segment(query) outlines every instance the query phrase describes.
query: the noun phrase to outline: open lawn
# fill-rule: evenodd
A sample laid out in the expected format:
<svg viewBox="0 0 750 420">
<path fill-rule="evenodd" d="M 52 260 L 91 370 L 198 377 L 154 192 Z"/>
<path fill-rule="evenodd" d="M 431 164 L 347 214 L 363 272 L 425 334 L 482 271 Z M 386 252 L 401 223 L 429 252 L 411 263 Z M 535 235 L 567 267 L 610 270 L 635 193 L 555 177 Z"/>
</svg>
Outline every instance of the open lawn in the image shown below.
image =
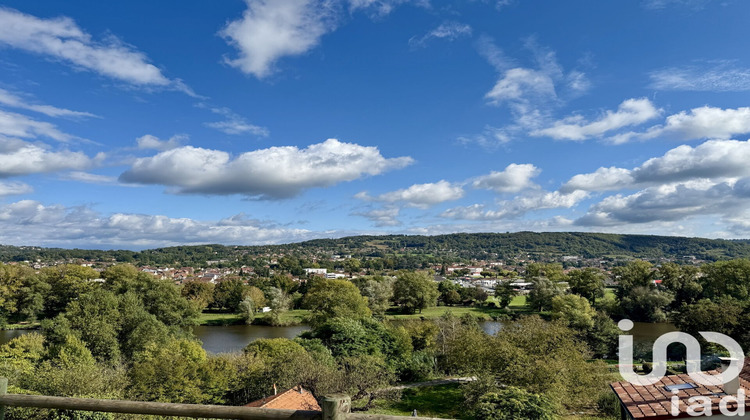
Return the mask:
<svg viewBox="0 0 750 420">
<path fill-rule="evenodd" d="M 419 417 L 427 417 L 452 418 L 456 419 L 467 418 L 462 409 L 463 395 L 459 384 L 450 384 L 431 387 L 408 389 L 403 391 L 400 399 L 395 401 L 387 401 L 383 400 L 376 402 L 376 406 L 368 411 L 367 414 L 380 414 L 389 415 L 410 416 L 415 408 Z"/>
<path fill-rule="evenodd" d="M 463 406 L 464 398 L 460 383 L 428 387 L 407 389 L 402 392 L 400 399 L 394 401 L 382 400 L 377 400 L 374 407 L 365 413 L 372 414 L 407 416 L 412 416 L 413 410 L 417 409 L 417 415 L 423 417 L 434 417 L 448 419 L 470 419 Z M 599 412 L 594 412 L 587 414 L 572 414 L 561 416 L 565 420 L 615 420 L 617 417 L 609 417 Z"/>
<path fill-rule="evenodd" d="M 38 322 L 22 322 L 20 323 L 15 323 L 7 324 L 1 329 L 8 330 L 15 330 L 32 329 L 36 329 L 40 327 L 40 323 Z"/>
<path fill-rule="evenodd" d="M 199 325 L 214 326 L 243 324 L 243 320 L 238 314 L 230 313 L 202 312 L 199 317 Z M 301 309 L 297 310 L 293 310 L 283 313 L 280 318 L 283 324 L 290 325 L 303 324 L 305 319 L 310 314 L 308 310 Z M 255 317 L 255 323 L 262 323 L 260 321 L 266 314 L 258 313 Z"/>
<path fill-rule="evenodd" d="M 469 314 L 479 319 L 488 320 L 492 320 L 494 315 L 499 315 L 504 312 L 498 308 L 476 307 L 452 306 L 437 306 L 424 309 L 421 313 L 409 314 L 404 314 L 400 313 L 400 309 L 396 307 L 391 308 L 386 314 L 386 318 L 393 320 L 405 319 L 438 318 L 447 312 L 451 312 L 453 315 L 460 316 Z"/>
</svg>

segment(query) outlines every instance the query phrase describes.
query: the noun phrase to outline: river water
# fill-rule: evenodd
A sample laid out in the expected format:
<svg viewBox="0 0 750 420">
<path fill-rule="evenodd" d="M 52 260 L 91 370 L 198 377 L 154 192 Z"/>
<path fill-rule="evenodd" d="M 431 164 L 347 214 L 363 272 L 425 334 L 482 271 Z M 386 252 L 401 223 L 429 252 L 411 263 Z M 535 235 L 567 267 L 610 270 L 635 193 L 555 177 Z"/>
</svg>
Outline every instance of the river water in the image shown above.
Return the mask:
<svg viewBox="0 0 750 420">
<path fill-rule="evenodd" d="M 240 351 L 249 343 L 261 338 L 294 338 L 309 329 L 308 325 L 276 327 L 256 325 L 233 325 L 231 326 L 196 326 L 193 331 L 197 338 L 201 340 L 206 351 L 213 353 L 223 353 Z M 652 342 L 661 335 L 668 332 L 677 331 L 673 324 L 665 323 L 642 323 L 636 322 L 632 332 L 635 344 Z M 33 330 L 1 330 L 0 335 L 0 346 L 17 337 Z M 496 334 L 502 327 L 502 322 L 494 321 L 483 321 L 479 324 L 485 332 L 492 335 Z"/>
</svg>

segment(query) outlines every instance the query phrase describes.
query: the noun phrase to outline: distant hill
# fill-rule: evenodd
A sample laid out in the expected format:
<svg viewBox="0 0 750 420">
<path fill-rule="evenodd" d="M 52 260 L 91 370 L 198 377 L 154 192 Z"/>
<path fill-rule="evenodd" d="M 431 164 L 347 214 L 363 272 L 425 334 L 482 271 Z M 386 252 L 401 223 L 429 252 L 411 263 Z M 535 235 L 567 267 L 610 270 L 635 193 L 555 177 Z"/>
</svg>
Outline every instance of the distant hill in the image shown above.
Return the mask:
<svg viewBox="0 0 750 420">
<path fill-rule="evenodd" d="M 564 256 L 577 256 L 585 258 L 644 258 L 649 259 L 694 257 L 698 259 L 711 261 L 737 258 L 750 258 L 750 240 L 719 240 L 665 236 L 606 234 L 594 233 L 550 233 L 519 232 L 515 233 L 465 233 L 431 236 L 391 235 L 379 236 L 357 236 L 334 239 L 320 239 L 291 244 L 260 246 L 238 246 L 208 245 L 168 247 L 141 251 L 113 250 L 109 251 L 53 248 L 0 246 L 0 261 L 54 261 L 76 259 L 103 261 L 131 262 L 136 264 L 183 265 L 205 265 L 207 261 L 227 260 L 232 261 L 246 261 L 256 256 L 283 252 L 300 256 L 339 255 L 403 258 L 418 257 L 422 260 L 495 259 L 526 258 L 527 254 L 537 259 L 552 259 Z"/>
</svg>

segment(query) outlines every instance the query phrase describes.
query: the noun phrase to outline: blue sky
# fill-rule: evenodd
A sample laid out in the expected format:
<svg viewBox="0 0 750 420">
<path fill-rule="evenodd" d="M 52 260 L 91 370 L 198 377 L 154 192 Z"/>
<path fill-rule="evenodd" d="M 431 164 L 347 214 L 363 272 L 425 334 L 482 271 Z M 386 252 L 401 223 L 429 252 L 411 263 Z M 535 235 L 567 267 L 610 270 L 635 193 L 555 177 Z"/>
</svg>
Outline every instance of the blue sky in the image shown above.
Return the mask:
<svg viewBox="0 0 750 420">
<path fill-rule="evenodd" d="M 675 0 L 542 2 L 538 1 L 281 0 L 139 2 L 3 1 L 0 11 L 0 244 L 137 249 L 195 243 L 262 244 L 371 233 L 437 234 L 454 232 L 585 231 L 737 238 L 750 238 L 750 103 L 750 55 L 745 42 L 750 4 L 741 1 Z"/>
</svg>

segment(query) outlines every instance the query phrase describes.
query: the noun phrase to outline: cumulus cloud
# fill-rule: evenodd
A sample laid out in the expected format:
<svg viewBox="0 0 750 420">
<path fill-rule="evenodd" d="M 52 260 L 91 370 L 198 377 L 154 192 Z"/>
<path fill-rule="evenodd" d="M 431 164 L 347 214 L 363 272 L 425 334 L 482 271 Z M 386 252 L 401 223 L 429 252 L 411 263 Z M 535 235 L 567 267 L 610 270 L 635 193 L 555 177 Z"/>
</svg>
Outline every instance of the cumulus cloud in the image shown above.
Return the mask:
<svg viewBox="0 0 750 420">
<path fill-rule="evenodd" d="M 554 139 L 577 140 L 584 140 L 594 137 L 599 137 L 608 132 L 630 126 L 642 124 L 660 115 L 661 110 L 657 109 L 649 99 L 645 98 L 636 99 L 634 98 L 623 101 L 616 111 L 607 110 L 600 118 L 590 122 L 580 115 L 570 117 L 554 122 L 550 127 L 530 132 L 534 136 L 546 136 Z"/>
<path fill-rule="evenodd" d="M 392 203 L 402 202 L 412 207 L 423 208 L 427 208 L 440 203 L 460 199 L 464 194 L 463 188 L 459 185 L 454 184 L 444 180 L 435 183 L 415 184 L 407 188 L 382 194 L 375 197 L 371 197 L 365 192 L 358 193 L 355 197 L 369 201 L 376 201 Z"/>
<path fill-rule="evenodd" d="M 683 140 L 714 138 L 726 139 L 736 135 L 750 133 L 750 107 L 742 107 L 734 109 L 725 109 L 714 107 L 705 106 L 686 111 L 682 111 L 667 117 L 663 125 L 654 126 L 643 132 L 629 132 L 616 135 L 610 139 L 617 144 L 633 140 L 646 140 L 661 137 Z"/>
<path fill-rule="evenodd" d="M 228 64 L 239 69 L 243 72 L 261 78 L 270 75 L 277 60 L 283 57 L 303 54 L 317 45 L 323 35 L 335 29 L 334 12 L 331 5 L 326 2 L 311 0 L 246 0 L 247 6 L 241 19 L 230 22 L 220 33 L 232 46 L 239 50 L 237 58 L 226 58 Z"/>
<path fill-rule="evenodd" d="M 211 112 L 225 116 L 225 120 L 221 121 L 205 123 L 205 125 L 209 127 L 231 135 L 251 134 L 262 137 L 268 136 L 269 132 L 267 128 L 248 123 L 245 119 L 233 112 L 227 108 L 211 108 Z"/>
<path fill-rule="evenodd" d="M 681 67 L 673 67 L 656 70 L 649 74 L 651 81 L 650 87 L 659 90 L 714 92 L 737 92 L 750 90 L 750 69 L 738 67 L 731 62 L 723 61 Z"/>
<path fill-rule="evenodd" d="M 44 114 L 51 117 L 95 117 L 95 115 L 90 113 L 70 110 L 42 104 L 29 103 L 29 101 L 4 89 L 0 89 L 0 104 L 15 108 L 24 109 Z"/>
<path fill-rule="evenodd" d="M 252 245 L 282 243 L 311 239 L 323 235 L 305 230 L 282 227 L 272 222 L 263 222 L 240 215 L 217 221 L 202 221 L 186 218 L 174 218 L 163 215 L 152 215 L 121 213 L 105 215 L 86 207 L 68 207 L 60 205 L 47 205 L 31 200 L 24 200 L 0 206 L 0 243 L 23 245 L 29 245 L 29 238 L 34 238 L 35 245 L 76 246 L 83 244 L 90 246 L 123 247 L 134 248 L 213 243 Z"/>
<path fill-rule="evenodd" d="M 581 191 L 575 191 L 569 194 L 562 193 L 558 191 L 550 192 L 536 192 L 519 196 L 512 199 L 499 202 L 496 209 L 488 209 L 484 204 L 476 204 L 469 206 L 453 208 L 442 213 L 441 217 L 453 219 L 466 220 L 482 220 L 487 221 L 517 218 L 529 212 L 538 210 L 562 208 L 570 208 L 578 204 L 579 202 L 588 197 L 588 193 Z"/>
<path fill-rule="evenodd" d="M 179 147 L 181 143 L 188 139 L 188 136 L 181 134 L 175 135 L 166 140 L 162 140 L 155 136 L 147 134 L 136 139 L 138 149 L 146 150 L 150 149 L 164 151 Z"/>
<path fill-rule="evenodd" d="M 579 226 L 614 226 L 618 225 L 657 222 L 679 221 L 692 217 L 704 215 L 720 215 L 730 218 L 745 210 L 750 202 L 747 188 L 748 180 L 744 179 L 740 182 L 733 181 L 717 182 L 705 180 L 666 184 L 646 188 L 631 195 L 623 195 L 619 194 L 605 198 L 600 202 L 592 206 L 584 216 L 574 222 Z"/>
<path fill-rule="evenodd" d="M 489 189 L 499 193 L 507 193 L 518 192 L 535 186 L 531 179 L 539 175 L 542 170 L 531 164 L 514 164 L 509 165 L 502 171 L 493 171 L 489 174 L 475 178 L 472 182 L 472 187 L 480 189 Z"/>
<path fill-rule="evenodd" d="M 587 191 L 603 191 L 620 189 L 632 187 L 635 181 L 632 175 L 632 171 L 628 169 L 613 167 L 606 168 L 602 167 L 592 173 L 586 174 L 579 174 L 574 176 L 559 189 L 567 193 L 578 190 Z"/>
<path fill-rule="evenodd" d="M 93 159 L 81 152 L 74 152 L 66 150 L 55 151 L 49 150 L 39 145 L 17 140 L 0 138 L 0 178 L 38 173 L 46 173 L 64 170 L 80 170 L 93 166 L 97 158 Z"/>
<path fill-rule="evenodd" d="M 402 223 L 397 219 L 401 209 L 397 207 L 386 207 L 388 208 L 375 209 L 359 212 L 351 213 L 354 215 L 365 217 L 371 221 L 377 227 L 400 226 Z"/>
<path fill-rule="evenodd" d="M 593 173 L 576 175 L 561 187 L 561 191 L 599 191 L 618 190 L 626 188 L 634 188 L 665 183 L 702 179 L 720 179 L 750 176 L 750 167 L 747 163 L 750 158 L 750 141 L 724 140 L 709 140 L 695 147 L 684 145 L 671 149 L 661 157 L 652 158 L 632 170 L 614 167 L 600 168 Z"/>
<path fill-rule="evenodd" d="M 21 182 L 0 182 L 0 197 L 12 195 L 16 195 L 27 194 L 33 192 L 33 188 L 29 185 Z"/>
<path fill-rule="evenodd" d="M 66 17 L 43 19 L 8 8 L 0 8 L 0 44 L 35 53 L 71 64 L 74 68 L 87 70 L 134 85 L 148 87 L 175 88 L 193 94 L 180 80 L 171 80 L 164 76 L 159 68 L 150 63 L 146 55 L 112 37 L 103 42 L 97 42 L 71 19 Z"/>
<path fill-rule="evenodd" d="M 472 33 L 472 29 L 470 25 L 452 21 L 447 21 L 421 36 L 414 36 L 409 41 L 409 45 L 413 47 L 422 47 L 426 46 L 427 42 L 432 39 L 443 39 L 448 41 L 452 41 L 464 37 L 469 37 Z"/>
<path fill-rule="evenodd" d="M 295 146 L 275 147 L 247 152 L 233 158 L 229 153 L 223 151 L 186 146 L 162 152 L 152 157 L 137 159 L 130 169 L 120 175 L 120 181 L 130 183 L 166 185 L 178 193 L 215 194 L 219 195 L 240 194 L 259 199 L 273 199 L 293 197 L 310 188 L 330 186 L 341 182 L 354 180 L 367 175 L 377 175 L 386 171 L 405 167 L 414 161 L 408 157 L 384 158 L 377 148 L 342 142 L 335 139 L 329 139 L 322 143 L 314 144 L 302 149 Z"/>
</svg>

